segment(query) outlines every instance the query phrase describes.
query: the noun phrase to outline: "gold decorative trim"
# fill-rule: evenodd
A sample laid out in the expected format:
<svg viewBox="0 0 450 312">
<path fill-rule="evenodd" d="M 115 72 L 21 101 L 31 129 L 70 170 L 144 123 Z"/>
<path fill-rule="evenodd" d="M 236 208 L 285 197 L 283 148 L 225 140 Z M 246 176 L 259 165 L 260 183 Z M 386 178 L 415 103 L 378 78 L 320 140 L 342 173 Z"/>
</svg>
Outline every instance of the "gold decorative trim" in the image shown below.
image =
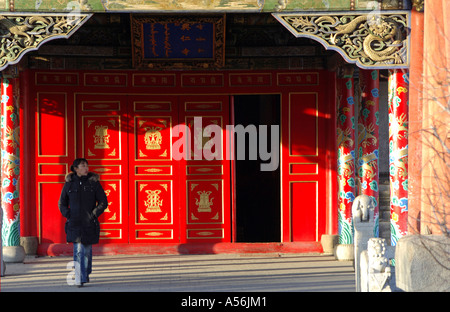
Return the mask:
<svg viewBox="0 0 450 312">
<path fill-rule="evenodd" d="M 14 13 L 2 13 L 0 16 L 0 36 L 2 39 L 0 43 L 0 71 L 10 65 L 18 63 L 25 53 L 38 49 L 40 45 L 50 40 L 62 38 L 68 38 L 83 24 L 93 15 L 91 14 L 58 13 L 46 14 L 30 14 L 30 15 Z"/>
<path fill-rule="evenodd" d="M 412 5 L 418 13 L 419 12 L 423 12 L 424 10 L 424 4 L 425 0 L 412 0 Z"/>
<path fill-rule="evenodd" d="M 41 176 L 64 176 L 69 172 L 67 163 L 39 163 L 38 166 L 38 175 Z M 44 166 L 53 168 L 62 167 L 64 168 L 63 173 L 44 173 L 45 171 L 43 167 L 45 167 Z"/>
<path fill-rule="evenodd" d="M 359 67 L 365 69 L 409 68 L 409 43 L 410 11 L 389 11 L 355 12 L 343 12 L 306 14 L 296 13 L 271 13 L 274 17 L 296 37 L 306 37 L 318 41 L 327 49 L 334 50 L 341 54 L 348 63 L 354 63 Z"/>
<path fill-rule="evenodd" d="M 314 163 L 310 162 L 312 163 L 289 163 L 289 174 L 292 175 L 318 175 L 319 173 L 318 163 Z M 309 166 L 308 165 L 314 166 L 314 172 L 310 172 L 307 170 L 303 171 L 305 172 L 295 173 L 294 170 L 295 172 L 294 167 L 301 168 L 299 167 L 303 167 L 303 165 Z"/>
</svg>

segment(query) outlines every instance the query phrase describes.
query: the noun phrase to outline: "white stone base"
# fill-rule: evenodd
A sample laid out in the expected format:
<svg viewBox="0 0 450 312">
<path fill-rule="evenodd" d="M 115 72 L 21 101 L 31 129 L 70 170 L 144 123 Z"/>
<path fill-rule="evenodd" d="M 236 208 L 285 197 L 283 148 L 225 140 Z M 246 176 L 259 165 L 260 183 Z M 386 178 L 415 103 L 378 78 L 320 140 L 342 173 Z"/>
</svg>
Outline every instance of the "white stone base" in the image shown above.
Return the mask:
<svg viewBox="0 0 450 312">
<path fill-rule="evenodd" d="M 23 247 L 21 246 L 3 246 L 3 261 L 6 263 L 19 263 L 24 261 L 25 257 L 25 251 Z"/>
<path fill-rule="evenodd" d="M 336 246 L 335 253 L 335 258 L 340 261 L 350 261 L 354 260 L 354 245 L 352 244 L 339 244 Z"/>
<path fill-rule="evenodd" d="M 334 250 L 336 246 L 338 243 L 339 237 L 338 235 L 324 234 L 321 237 L 321 244 L 323 249 L 323 253 L 327 255 L 332 255 L 334 254 Z"/>
</svg>

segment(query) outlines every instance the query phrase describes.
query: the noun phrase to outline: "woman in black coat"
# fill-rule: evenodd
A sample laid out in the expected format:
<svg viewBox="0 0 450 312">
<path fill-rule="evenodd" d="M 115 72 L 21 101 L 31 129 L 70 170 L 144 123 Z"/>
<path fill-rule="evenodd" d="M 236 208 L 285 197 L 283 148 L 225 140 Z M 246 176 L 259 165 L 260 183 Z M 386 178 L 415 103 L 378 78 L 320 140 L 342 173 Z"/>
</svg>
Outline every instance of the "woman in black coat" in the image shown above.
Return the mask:
<svg viewBox="0 0 450 312">
<path fill-rule="evenodd" d="M 67 220 L 65 226 L 66 238 L 67 242 L 73 243 L 74 247 L 75 279 L 75 284 L 80 287 L 85 283 L 89 281 L 89 275 L 92 270 L 92 244 L 96 244 L 99 240 L 100 228 L 98 218 L 101 214 L 106 209 L 108 204 L 106 195 L 99 181 L 99 177 L 96 173 L 89 172 L 87 159 L 79 158 L 74 160 L 73 164 L 71 167 L 72 172 L 68 174 L 59 201 L 59 209 L 61 213 Z"/>
</svg>

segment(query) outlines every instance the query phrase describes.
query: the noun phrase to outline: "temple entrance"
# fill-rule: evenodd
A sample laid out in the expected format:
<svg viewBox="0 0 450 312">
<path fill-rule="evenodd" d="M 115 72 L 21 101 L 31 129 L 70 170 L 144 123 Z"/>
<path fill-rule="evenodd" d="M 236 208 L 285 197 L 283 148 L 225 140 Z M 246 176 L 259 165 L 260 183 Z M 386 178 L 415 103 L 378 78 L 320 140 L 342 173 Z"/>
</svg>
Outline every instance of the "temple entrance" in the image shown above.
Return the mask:
<svg viewBox="0 0 450 312">
<path fill-rule="evenodd" d="M 167 73 L 71 72 L 34 72 L 33 96 L 37 102 L 31 107 L 38 115 L 24 132 L 26 138 L 38 138 L 30 143 L 35 151 L 36 173 L 31 176 L 35 194 L 37 229 L 41 244 L 61 244 L 65 242 L 64 219 L 55 207 L 71 162 L 77 157 L 88 158 L 90 170 L 99 174 L 109 202 L 108 210 L 101 216 L 101 244 L 166 244 L 288 242 L 318 242 L 326 227 L 334 205 L 327 182 L 333 183 L 335 175 L 332 165 L 334 110 L 334 96 L 320 91 L 335 77 L 323 72 L 304 72 L 300 71 L 272 72 Z"/>
<path fill-rule="evenodd" d="M 241 141 L 244 136 L 240 136 L 239 131 L 235 128 L 235 178 L 236 242 L 279 242 L 281 238 L 280 221 L 281 212 L 280 195 L 279 137 L 280 113 L 280 96 L 275 94 L 268 95 L 244 95 L 234 96 L 234 123 L 236 128 L 241 124 L 245 130 L 245 142 Z M 272 164 L 271 170 L 263 170 L 262 164 L 269 162 L 269 157 Z M 279 129 L 273 133 L 271 126 L 275 126 Z M 264 156 L 261 152 L 268 152 L 264 160 Z M 271 149 L 275 145 L 277 149 Z M 263 146 L 265 142 L 267 149 Z M 245 158 L 244 153 L 241 149 L 245 150 Z M 267 131 L 262 128 L 266 127 Z"/>
</svg>

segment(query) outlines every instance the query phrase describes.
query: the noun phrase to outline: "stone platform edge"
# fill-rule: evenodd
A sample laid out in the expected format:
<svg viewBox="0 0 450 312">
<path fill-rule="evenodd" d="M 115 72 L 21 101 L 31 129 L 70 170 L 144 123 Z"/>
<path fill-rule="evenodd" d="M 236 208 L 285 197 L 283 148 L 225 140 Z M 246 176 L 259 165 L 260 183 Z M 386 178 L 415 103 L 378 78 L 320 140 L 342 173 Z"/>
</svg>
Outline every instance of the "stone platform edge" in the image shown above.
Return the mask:
<svg viewBox="0 0 450 312">
<path fill-rule="evenodd" d="M 149 254 L 204 254 L 249 253 L 322 253 L 323 249 L 320 242 L 298 242 L 276 243 L 210 243 L 162 244 L 131 244 L 105 243 L 93 245 L 93 255 L 126 255 Z M 41 243 L 37 249 L 37 255 L 42 256 L 69 256 L 73 254 L 73 245 L 69 243 L 64 244 L 48 243 Z"/>
</svg>

